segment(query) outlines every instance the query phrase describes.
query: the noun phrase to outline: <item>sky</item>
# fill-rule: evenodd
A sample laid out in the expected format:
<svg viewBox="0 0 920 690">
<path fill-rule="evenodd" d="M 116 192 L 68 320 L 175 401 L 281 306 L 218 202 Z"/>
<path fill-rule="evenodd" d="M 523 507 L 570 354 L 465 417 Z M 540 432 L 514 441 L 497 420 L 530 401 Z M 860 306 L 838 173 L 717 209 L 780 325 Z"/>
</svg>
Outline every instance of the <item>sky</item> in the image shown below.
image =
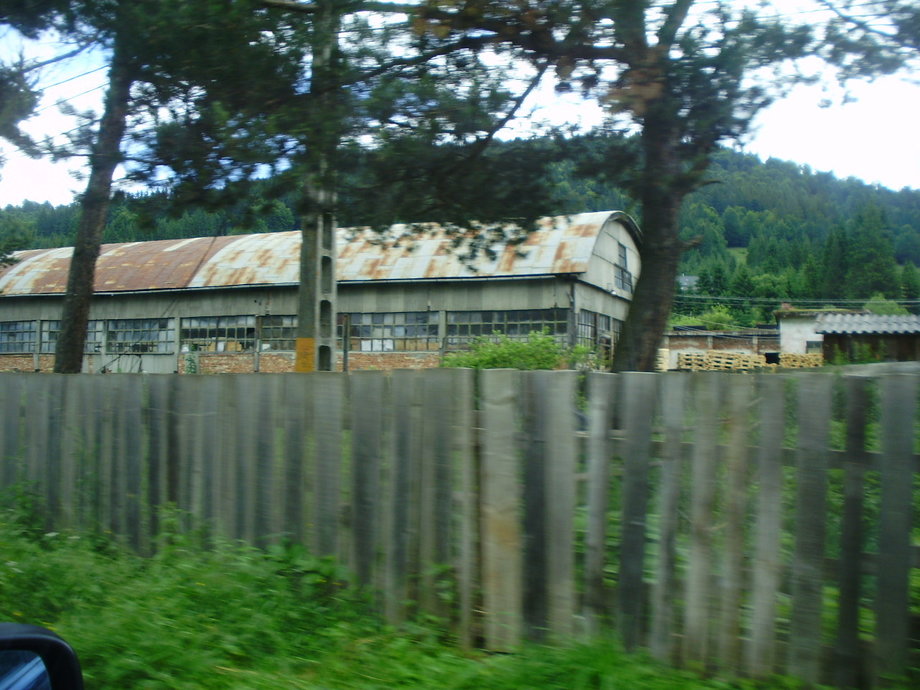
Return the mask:
<svg viewBox="0 0 920 690">
<path fill-rule="evenodd" d="M 833 86 L 798 86 L 787 96 L 759 114 L 742 150 L 766 159 L 772 157 L 810 166 L 813 171 L 830 172 L 840 178 L 852 177 L 895 190 L 920 188 L 920 74 L 904 74 L 848 84 L 846 104 L 843 92 Z M 35 136 L 58 135 L 75 127 L 75 121 L 61 114 L 56 104 L 61 98 L 76 109 L 99 109 L 107 75 L 99 57 L 91 55 L 42 69 L 39 85 L 47 88 L 36 115 L 23 128 Z M 0 171 L 0 208 L 29 201 L 69 204 L 86 183 L 73 178 L 73 171 L 82 169 L 83 160 L 55 164 L 45 160 L 32 160 L 0 143 L 0 151 L 7 161 Z M 548 87 L 536 96 L 540 114 L 559 124 L 578 120 L 590 124 L 600 120 L 600 111 L 594 103 L 560 98 Z M 21 46 L 8 34 L 0 34 L 0 58 L 7 58 Z M 46 56 L 59 47 L 42 43 L 28 45 L 30 55 Z M 517 126 L 525 131 L 526 123 Z"/>
</svg>

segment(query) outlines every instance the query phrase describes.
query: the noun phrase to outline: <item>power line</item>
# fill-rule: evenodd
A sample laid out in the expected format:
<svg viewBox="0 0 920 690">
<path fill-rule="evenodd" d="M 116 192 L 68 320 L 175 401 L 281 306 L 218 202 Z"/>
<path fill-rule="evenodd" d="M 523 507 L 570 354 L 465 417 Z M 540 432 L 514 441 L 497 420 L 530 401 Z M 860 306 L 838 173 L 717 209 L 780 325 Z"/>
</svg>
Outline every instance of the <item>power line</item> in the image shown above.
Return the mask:
<svg viewBox="0 0 920 690">
<path fill-rule="evenodd" d="M 72 76 L 50 85 L 40 87 L 42 91 L 62 85 L 69 82 L 89 75 L 107 68 L 107 63 L 98 67 L 74 76 Z"/>
</svg>

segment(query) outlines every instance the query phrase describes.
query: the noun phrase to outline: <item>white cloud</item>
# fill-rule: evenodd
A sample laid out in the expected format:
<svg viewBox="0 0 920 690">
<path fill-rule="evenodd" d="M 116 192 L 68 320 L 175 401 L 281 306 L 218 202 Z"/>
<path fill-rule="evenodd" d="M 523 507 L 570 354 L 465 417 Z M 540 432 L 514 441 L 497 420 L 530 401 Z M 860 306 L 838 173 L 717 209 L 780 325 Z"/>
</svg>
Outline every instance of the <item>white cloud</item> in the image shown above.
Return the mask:
<svg viewBox="0 0 920 690">
<path fill-rule="evenodd" d="M 825 109 L 818 106 L 827 95 L 818 87 L 798 87 L 786 98 L 776 103 L 756 119 L 754 136 L 745 149 L 764 158 L 773 157 L 808 165 L 819 171 L 829 171 L 842 178 L 850 176 L 894 189 L 905 187 L 920 189 L 920 127 L 917 122 L 920 111 L 920 86 L 901 77 L 882 77 L 871 83 L 853 83 L 848 87 L 854 102 L 839 104 L 842 93 L 837 89 L 829 95 L 839 102 Z"/>
</svg>

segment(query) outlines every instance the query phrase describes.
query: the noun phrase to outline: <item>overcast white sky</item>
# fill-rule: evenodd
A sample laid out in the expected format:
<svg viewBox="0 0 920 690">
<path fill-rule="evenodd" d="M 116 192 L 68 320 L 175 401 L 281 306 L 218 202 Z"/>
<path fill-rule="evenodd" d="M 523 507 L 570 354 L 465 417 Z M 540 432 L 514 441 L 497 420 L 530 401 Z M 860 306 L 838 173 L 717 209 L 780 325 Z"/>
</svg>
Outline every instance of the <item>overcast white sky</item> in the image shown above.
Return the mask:
<svg viewBox="0 0 920 690">
<path fill-rule="evenodd" d="M 842 105 L 840 92 L 823 92 L 820 87 L 798 87 L 787 97 L 759 115 L 755 123 L 755 129 L 744 149 L 763 158 L 773 157 L 808 165 L 815 171 L 829 171 L 841 178 L 853 177 L 896 190 L 906 187 L 920 190 L 920 74 L 880 78 L 872 82 L 850 83 L 849 92 L 855 101 Z M 88 58 L 44 68 L 39 84 L 48 87 L 37 114 L 25 129 L 34 135 L 59 134 L 73 128 L 74 121 L 61 115 L 55 103 L 62 98 L 78 109 L 99 108 L 106 76 L 98 60 Z M 80 168 L 80 162 L 54 164 L 43 160 L 31 160 L 20 153 L 0 146 L 7 160 L 0 170 L 0 208 L 27 200 L 57 204 L 69 203 L 85 184 L 71 177 L 71 171 Z M 566 121 L 585 116 L 590 121 L 596 118 L 596 107 L 589 103 L 556 102 L 548 89 L 541 98 L 554 119 Z M 7 35 L 0 35 L 0 57 L 8 57 L 15 42 Z M 59 48 L 40 44 L 36 49 L 45 54 Z M 819 104 L 829 96 L 834 105 L 823 109 Z"/>
</svg>

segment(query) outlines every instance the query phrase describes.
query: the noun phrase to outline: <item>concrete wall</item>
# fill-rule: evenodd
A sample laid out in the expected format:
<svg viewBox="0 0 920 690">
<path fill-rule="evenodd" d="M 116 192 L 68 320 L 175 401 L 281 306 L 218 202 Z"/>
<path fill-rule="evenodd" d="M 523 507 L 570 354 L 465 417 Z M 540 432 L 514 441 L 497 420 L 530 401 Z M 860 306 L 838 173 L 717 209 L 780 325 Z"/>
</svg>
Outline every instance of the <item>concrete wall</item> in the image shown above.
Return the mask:
<svg viewBox="0 0 920 690">
<path fill-rule="evenodd" d="M 814 314 L 807 316 L 784 316 L 779 319 L 780 341 L 782 352 L 792 354 L 807 354 L 807 342 L 823 343 L 823 335 L 816 333 L 815 329 L 817 318 Z"/>
</svg>

